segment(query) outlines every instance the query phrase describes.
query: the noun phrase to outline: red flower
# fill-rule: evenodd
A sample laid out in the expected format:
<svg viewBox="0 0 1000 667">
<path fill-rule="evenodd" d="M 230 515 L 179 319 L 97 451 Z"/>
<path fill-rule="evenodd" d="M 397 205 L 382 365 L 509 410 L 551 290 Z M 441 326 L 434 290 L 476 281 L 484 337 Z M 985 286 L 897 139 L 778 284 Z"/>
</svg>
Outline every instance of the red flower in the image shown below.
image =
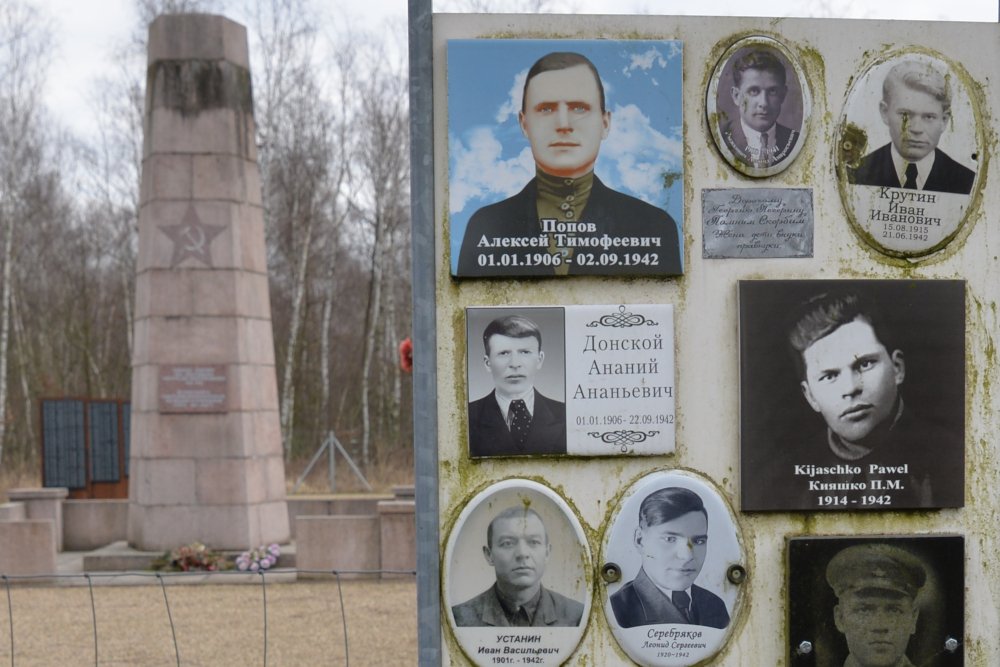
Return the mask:
<svg viewBox="0 0 1000 667">
<path fill-rule="evenodd" d="M 405 372 L 412 372 L 413 366 L 413 344 L 411 338 L 408 337 L 401 342 L 399 346 L 400 367 Z"/>
</svg>

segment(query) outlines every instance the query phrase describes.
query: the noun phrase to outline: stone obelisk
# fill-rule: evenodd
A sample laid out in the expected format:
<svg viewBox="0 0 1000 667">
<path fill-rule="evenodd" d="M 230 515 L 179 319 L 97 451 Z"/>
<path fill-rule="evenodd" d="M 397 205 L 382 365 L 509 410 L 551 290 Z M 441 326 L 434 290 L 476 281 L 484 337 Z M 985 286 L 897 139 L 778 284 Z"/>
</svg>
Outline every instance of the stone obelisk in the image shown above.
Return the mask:
<svg viewBox="0 0 1000 667">
<path fill-rule="evenodd" d="M 265 234 L 245 27 L 220 16 L 186 14 L 161 16 L 150 25 L 140 211 L 132 381 L 130 498 L 128 524 L 129 544 L 141 550 L 164 550 L 197 541 L 218 549 L 242 549 L 289 539 L 265 248 Z"/>
</svg>

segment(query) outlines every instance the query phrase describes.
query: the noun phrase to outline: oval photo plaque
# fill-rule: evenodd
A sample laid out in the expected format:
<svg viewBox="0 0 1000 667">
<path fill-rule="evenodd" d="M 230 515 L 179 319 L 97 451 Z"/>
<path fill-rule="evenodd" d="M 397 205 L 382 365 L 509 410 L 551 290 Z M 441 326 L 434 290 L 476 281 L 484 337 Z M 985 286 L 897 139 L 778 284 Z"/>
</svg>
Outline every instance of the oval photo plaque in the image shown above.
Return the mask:
<svg viewBox="0 0 1000 667">
<path fill-rule="evenodd" d="M 766 36 L 750 36 L 735 42 L 724 53 L 714 71 L 706 95 L 706 108 L 709 127 L 719 152 L 732 167 L 745 175 L 757 178 L 772 176 L 788 168 L 805 143 L 807 122 L 811 112 L 811 98 L 802 67 L 789 49 L 779 41 Z"/>
<path fill-rule="evenodd" d="M 607 571 L 613 562 L 621 579 L 607 585 L 604 606 L 606 618 L 618 643 L 634 662 L 649 667 L 686 667 L 699 664 L 717 654 L 731 634 L 740 600 L 740 586 L 729 579 L 742 583 L 745 578 L 745 561 L 735 519 L 726 501 L 708 480 L 684 471 L 660 471 L 643 477 L 630 487 L 619 504 L 605 536 L 602 570 Z"/>
<path fill-rule="evenodd" d="M 873 64 L 858 76 L 848 95 L 836 146 L 837 173 L 842 201 L 853 229 L 868 245 L 892 257 L 918 258 L 940 251 L 959 233 L 968 217 L 979 186 L 984 140 L 980 114 L 967 88 L 968 75 L 960 65 L 923 50 L 897 53 Z"/>
<path fill-rule="evenodd" d="M 560 665 L 567 661 L 581 640 L 591 608 L 591 559 L 583 529 L 565 501 L 545 485 L 524 479 L 509 479 L 486 488 L 467 503 L 451 531 L 445 551 L 444 572 L 446 614 L 462 650 L 474 664 L 482 666 L 502 664 Z"/>
</svg>

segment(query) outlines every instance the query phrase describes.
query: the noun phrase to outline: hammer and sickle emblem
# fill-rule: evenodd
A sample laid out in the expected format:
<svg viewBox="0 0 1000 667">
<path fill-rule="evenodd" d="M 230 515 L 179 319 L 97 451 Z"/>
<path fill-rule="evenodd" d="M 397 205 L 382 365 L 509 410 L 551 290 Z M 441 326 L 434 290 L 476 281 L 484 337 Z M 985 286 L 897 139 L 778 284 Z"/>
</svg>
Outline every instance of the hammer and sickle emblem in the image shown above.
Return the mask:
<svg viewBox="0 0 1000 667">
<path fill-rule="evenodd" d="M 183 250 L 200 254 L 204 252 L 206 240 L 204 229 L 198 226 L 187 226 L 180 230 L 181 235 L 187 240 Z"/>
</svg>

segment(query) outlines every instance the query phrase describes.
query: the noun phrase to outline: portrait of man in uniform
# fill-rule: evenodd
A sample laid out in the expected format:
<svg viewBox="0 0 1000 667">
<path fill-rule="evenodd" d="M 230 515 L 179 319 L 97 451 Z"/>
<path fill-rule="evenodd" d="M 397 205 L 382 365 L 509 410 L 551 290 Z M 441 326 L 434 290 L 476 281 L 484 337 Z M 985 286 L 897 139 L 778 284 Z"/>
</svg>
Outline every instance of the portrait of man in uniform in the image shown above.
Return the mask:
<svg viewBox="0 0 1000 667">
<path fill-rule="evenodd" d="M 837 553 L 829 562 L 826 572 L 827 581 L 836 594 L 838 602 L 833 611 L 836 628 L 844 635 L 850 652 L 845 663 L 846 667 L 914 667 L 905 652 L 911 637 L 916 632 L 919 610 L 916 605 L 916 597 L 926 580 L 926 574 L 923 564 L 909 552 L 888 544 L 877 543 L 851 546 Z"/>
<path fill-rule="evenodd" d="M 450 176 L 458 192 L 514 190 L 513 173 L 523 174 L 516 191 L 498 200 L 488 199 L 472 212 L 460 236 L 455 276 L 526 275 L 628 274 L 676 275 L 682 273 L 680 236 L 677 222 L 663 207 L 609 184 L 606 170 L 595 170 L 604 146 L 615 143 L 617 114 L 624 113 L 621 139 L 647 141 L 649 145 L 630 151 L 634 157 L 625 159 L 619 146 L 613 148 L 614 171 L 609 175 L 651 192 L 673 186 L 674 177 L 634 178 L 631 171 L 669 147 L 666 139 L 647 126 L 650 118 L 639 115 L 634 104 L 613 112 L 601 74 L 592 59 L 580 51 L 553 50 L 538 57 L 515 83 L 521 89 L 516 112 L 518 139 L 530 148 L 531 172 L 525 174 L 526 152 L 492 169 L 506 181 L 485 183 L 473 170 L 489 172 L 491 165 L 460 162 Z M 508 139 L 504 146 L 495 146 L 487 156 L 485 128 L 470 138 L 469 151 L 480 150 L 487 159 L 495 159 L 496 152 L 515 142 L 504 126 L 489 131 Z M 453 234 L 463 216 L 454 211 L 451 220 Z M 667 167 L 662 161 L 653 168 L 663 175 Z M 453 86 L 454 95 L 469 93 Z M 475 88 L 483 86 L 481 72 Z M 455 145 L 456 154 L 465 146 Z"/>
<path fill-rule="evenodd" d="M 623 628 L 657 624 L 684 624 L 726 628 L 731 620 L 725 604 L 718 596 L 694 583 L 701 572 L 708 552 L 709 538 L 708 513 L 700 496 L 689 488 L 667 487 L 655 491 L 644 498 L 639 509 L 638 523 L 633 536 L 635 549 L 639 552 L 642 564 L 635 578 L 610 596 L 610 604 L 618 625 Z"/>
<path fill-rule="evenodd" d="M 546 588 L 541 582 L 553 550 L 543 521 L 540 515 L 532 509 L 521 505 L 507 508 L 498 513 L 489 524 L 482 552 L 487 564 L 495 570 L 495 584 L 473 598 L 451 607 L 456 627 L 575 627 L 580 625 L 585 607 L 582 603 Z"/>
<path fill-rule="evenodd" d="M 738 55 L 733 64 L 730 94 L 740 117 L 725 121 L 722 130 L 723 139 L 738 160 L 751 167 L 765 169 L 786 159 L 792 152 L 799 137 L 798 130 L 787 127 L 778 121 L 788 91 L 786 70 L 775 50 L 761 46 Z"/>
<path fill-rule="evenodd" d="M 920 60 L 903 60 L 890 69 L 882 84 L 882 98 L 879 104 L 879 115 L 889 131 L 891 141 L 863 157 L 857 167 L 847 167 L 848 181 L 856 185 L 890 187 L 969 195 L 975 180 L 975 172 L 952 158 L 938 147 L 943 134 L 952 124 L 952 97 L 949 81 L 950 74 L 941 71 L 933 64 Z"/>
<path fill-rule="evenodd" d="M 788 538 L 788 637 L 792 637 L 789 664 L 812 664 L 828 667 L 912 667 L 919 665 L 955 667 L 966 664 L 962 638 L 964 634 L 964 539 L 957 535 L 878 535 L 861 537 L 812 536 Z M 800 651 L 801 638 L 808 638 L 811 644 L 807 653 Z"/>
<path fill-rule="evenodd" d="M 566 454 L 566 408 L 563 402 L 547 397 L 535 388 L 535 379 L 545 360 L 540 327 L 529 318 L 518 314 L 508 314 L 492 319 L 482 332 L 483 364 L 492 379 L 493 391 L 469 403 L 469 450 L 471 457 L 557 454 Z"/>
<path fill-rule="evenodd" d="M 741 283 L 741 308 L 757 310 L 759 317 L 741 333 L 745 354 L 758 356 L 745 362 L 742 450 L 743 497 L 748 509 L 875 509 L 961 506 L 964 501 L 964 452 L 961 367 L 963 351 L 961 309 L 964 302 L 961 283 L 870 281 L 816 281 L 811 292 L 808 281 L 775 281 L 773 297 L 764 296 L 767 285 Z M 790 361 L 787 375 L 765 365 L 769 362 L 759 356 L 767 343 L 754 339 L 756 332 L 770 337 Z M 752 388 L 780 381 L 780 374 L 795 382 L 795 389 L 751 397 Z M 782 309 L 784 324 L 776 333 L 770 314 Z M 780 294 L 796 298 L 780 306 Z M 926 382 L 935 373 L 940 381 L 932 386 Z M 928 307 L 929 303 L 942 303 L 942 311 Z M 911 367 L 917 368 L 917 379 L 911 378 Z M 947 311 L 954 320 L 939 319 Z"/>
</svg>

